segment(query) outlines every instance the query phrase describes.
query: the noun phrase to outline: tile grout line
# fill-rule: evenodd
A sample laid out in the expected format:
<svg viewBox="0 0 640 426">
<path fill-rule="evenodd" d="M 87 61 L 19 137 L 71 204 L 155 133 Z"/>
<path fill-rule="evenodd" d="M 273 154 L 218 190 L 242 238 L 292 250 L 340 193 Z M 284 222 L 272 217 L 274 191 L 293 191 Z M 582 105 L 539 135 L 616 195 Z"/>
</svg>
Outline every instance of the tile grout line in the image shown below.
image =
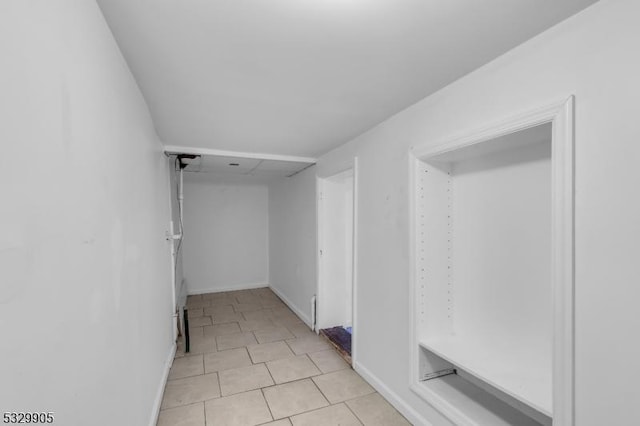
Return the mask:
<svg viewBox="0 0 640 426">
<path fill-rule="evenodd" d="M 321 375 L 324 374 L 328 374 L 326 373 L 325 373 L 315 361 L 310 357 L 308 353 L 306 354 L 311 361 L 316 367 L 320 372 L 321 370 Z"/>
<path fill-rule="evenodd" d="M 312 409 L 308 410 L 285 417 L 281 419 L 277 419 L 277 420 L 281 420 L 286 418 L 291 419 L 292 417 L 312 412 L 325 408 L 333 406 L 335 404 L 331 404 L 322 392 L 318 389 L 320 393 L 325 400 L 328 404 L 327 406 Z M 289 382 L 283 383 L 279 385 L 272 386 L 265 388 L 263 389 L 265 389 L 278 386 L 282 386 L 304 381 L 307 380 L 314 381 L 310 379 L 312 378 L 306 378 L 302 379 L 296 380 Z M 313 383 L 316 387 L 318 386 Z M 293 423 L 291 420 L 291 423 Z"/>
<path fill-rule="evenodd" d="M 325 399 L 328 402 L 329 406 L 335 405 L 328 399 L 328 398 L 313 379 L 313 378 L 308 379 L 312 381 L 314 385 Z"/>
<path fill-rule="evenodd" d="M 271 378 L 274 385 L 271 386 L 279 385 L 278 384 L 275 380 L 266 362 L 264 364 Z"/>
<path fill-rule="evenodd" d="M 346 407 L 355 417 L 363 426 L 364 424 L 364 420 L 359 417 L 351 408 L 346 402 L 348 401 L 346 400 L 342 402 Z M 358 398 L 354 398 L 350 400 L 357 399 Z"/>
<path fill-rule="evenodd" d="M 186 404 L 173 407 L 165 408 L 161 408 L 160 413 L 164 412 L 165 411 L 177 409 L 192 406 L 194 406 L 198 404 L 204 403 L 204 401 L 197 401 L 195 402 L 194 402 Z"/>
<path fill-rule="evenodd" d="M 325 409 L 337 406 L 341 404 L 346 405 L 344 402 L 339 402 L 335 404 L 328 403 L 330 404 L 324 407 L 321 407 L 295 414 L 287 418 L 289 418 L 289 419 L 293 417 L 299 416 L 304 414 L 311 413 Z M 362 425 L 363 424 L 357 416 L 356 417 L 356 418 L 361 424 Z"/>
<path fill-rule="evenodd" d="M 295 352 L 287 340 L 284 340 L 285 344 L 287 344 L 287 345 L 291 351 L 295 354 Z M 293 339 L 288 339 L 291 340 L 297 340 L 297 337 Z"/>
<path fill-rule="evenodd" d="M 204 417 L 205 423 L 204 421 L 204 426 L 207 426 L 206 408 L 206 404 L 204 400 L 202 403 L 203 407 L 204 415 Z"/>
<path fill-rule="evenodd" d="M 206 369 L 204 359 L 205 358 L 204 354 L 200 355 L 202 356 L 202 363 L 203 371 L 203 375 L 206 374 Z"/>
<path fill-rule="evenodd" d="M 276 420 L 274 416 L 270 406 L 266 398 L 266 396 L 264 392 L 264 388 L 260 388 L 260 391 L 263 397 L 263 398 L 271 416 L 272 421 L 274 421 Z"/>
</svg>

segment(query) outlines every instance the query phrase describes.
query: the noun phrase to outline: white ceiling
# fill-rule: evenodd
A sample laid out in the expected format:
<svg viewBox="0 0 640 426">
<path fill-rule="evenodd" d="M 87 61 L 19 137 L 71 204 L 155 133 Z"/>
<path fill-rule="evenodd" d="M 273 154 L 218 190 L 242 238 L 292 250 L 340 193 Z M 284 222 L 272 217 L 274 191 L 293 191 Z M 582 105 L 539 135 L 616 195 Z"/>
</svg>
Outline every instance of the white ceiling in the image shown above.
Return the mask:
<svg viewBox="0 0 640 426">
<path fill-rule="evenodd" d="M 351 139 L 392 115 L 596 1 L 593 0 L 221 0 L 97 0 L 149 105 L 159 135 L 165 144 L 239 151 L 304 156 L 317 156 Z"/>
<path fill-rule="evenodd" d="M 259 178 L 267 178 L 286 177 L 291 176 L 313 165 L 312 163 L 249 158 L 237 157 L 203 155 L 191 160 L 187 160 L 188 166 L 183 169 L 187 172 L 210 173 L 220 175 L 242 175 L 251 176 Z"/>
</svg>

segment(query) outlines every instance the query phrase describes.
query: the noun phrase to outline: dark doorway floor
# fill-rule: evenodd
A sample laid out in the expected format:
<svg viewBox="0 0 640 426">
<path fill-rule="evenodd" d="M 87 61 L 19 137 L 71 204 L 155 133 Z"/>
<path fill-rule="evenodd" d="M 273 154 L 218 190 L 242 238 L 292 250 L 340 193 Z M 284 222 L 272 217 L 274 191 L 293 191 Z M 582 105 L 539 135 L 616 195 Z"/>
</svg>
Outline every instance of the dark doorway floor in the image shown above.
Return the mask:
<svg viewBox="0 0 640 426">
<path fill-rule="evenodd" d="M 352 363 L 351 358 L 351 327 L 347 327 L 347 328 L 339 326 L 320 330 L 320 334 L 326 337 L 344 359 L 350 364 Z"/>
</svg>

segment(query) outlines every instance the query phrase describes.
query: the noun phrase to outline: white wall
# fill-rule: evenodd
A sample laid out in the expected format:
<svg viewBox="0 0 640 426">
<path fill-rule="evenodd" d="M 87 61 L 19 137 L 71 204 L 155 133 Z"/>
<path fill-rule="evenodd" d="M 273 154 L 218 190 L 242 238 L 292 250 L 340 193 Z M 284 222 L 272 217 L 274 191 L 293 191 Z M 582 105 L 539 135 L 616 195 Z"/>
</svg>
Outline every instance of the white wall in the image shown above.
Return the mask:
<svg viewBox="0 0 640 426">
<path fill-rule="evenodd" d="M 92 1 L 7 0 L 0 3 L 0 167 L 0 223 L 0 268 L 3 278 L 0 287 L 0 398 L 2 411 L 54 411 L 56 425 L 146 425 L 154 420 L 154 405 L 172 347 L 169 253 L 165 237 L 169 216 L 167 165 L 143 99 L 96 4 Z"/>
<path fill-rule="evenodd" d="M 576 169 L 576 331 L 576 424 L 582 426 L 610 424 L 636 424 L 640 418 L 640 390 L 632 378 L 640 377 L 640 343 L 635 337 L 640 329 L 638 271 L 638 242 L 640 238 L 640 203 L 638 197 L 640 146 L 637 139 L 640 132 L 640 57 L 637 53 L 640 42 L 640 3 L 636 0 L 604 0 L 397 115 L 349 143 L 322 157 L 317 167 L 319 176 L 328 176 L 342 169 L 357 155 L 359 163 L 359 233 L 358 334 L 358 369 L 371 379 L 415 421 L 424 418 L 441 425 L 446 422 L 426 404 L 409 390 L 409 354 L 408 151 L 411 146 L 438 143 L 457 135 L 479 128 L 508 116 L 575 95 Z M 611 372 L 609 366 L 620 366 L 620 373 Z"/>
<path fill-rule="evenodd" d="M 309 325 L 311 320 L 310 298 L 316 293 L 316 192 L 315 167 L 311 167 L 291 177 L 282 179 L 272 183 L 269 188 L 270 285 Z"/>
<path fill-rule="evenodd" d="M 190 294 L 220 291 L 251 287 L 267 286 L 269 273 L 268 232 L 268 188 L 266 184 L 256 183 L 239 176 L 238 178 L 223 178 L 205 173 L 185 173 L 184 202 L 184 223 L 183 260 L 185 281 Z"/>
</svg>

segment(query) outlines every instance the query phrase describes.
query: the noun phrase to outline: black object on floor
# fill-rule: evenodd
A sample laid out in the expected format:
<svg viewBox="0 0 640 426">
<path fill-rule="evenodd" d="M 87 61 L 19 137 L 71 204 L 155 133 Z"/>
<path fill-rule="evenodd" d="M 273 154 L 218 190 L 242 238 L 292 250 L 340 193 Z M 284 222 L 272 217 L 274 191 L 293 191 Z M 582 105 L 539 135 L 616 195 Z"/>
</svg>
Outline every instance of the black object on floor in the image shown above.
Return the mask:
<svg viewBox="0 0 640 426">
<path fill-rule="evenodd" d="M 185 307 L 183 311 L 183 315 L 185 334 L 185 353 L 189 353 L 190 349 L 190 343 L 189 328 L 188 313 L 188 309 Z"/>
<path fill-rule="evenodd" d="M 339 350 L 345 353 L 350 357 L 351 355 L 351 335 L 345 328 L 341 327 L 335 327 L 321 330 L 321 333 L 329 339 L 337 348 Z"/>
</svg>

